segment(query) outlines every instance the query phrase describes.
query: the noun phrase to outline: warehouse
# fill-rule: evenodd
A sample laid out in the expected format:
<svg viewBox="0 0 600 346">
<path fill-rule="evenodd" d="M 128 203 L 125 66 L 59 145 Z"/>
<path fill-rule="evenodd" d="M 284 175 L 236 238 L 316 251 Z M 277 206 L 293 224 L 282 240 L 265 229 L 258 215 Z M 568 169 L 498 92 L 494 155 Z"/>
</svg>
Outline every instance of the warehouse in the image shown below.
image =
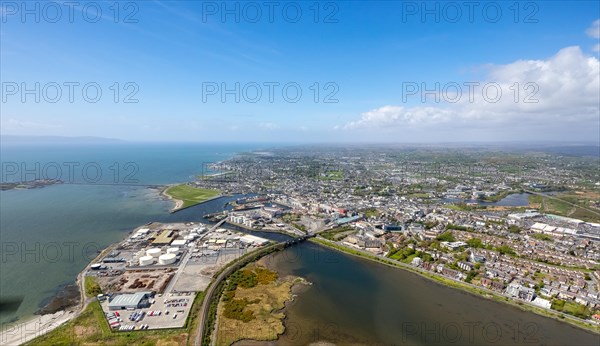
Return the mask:
<svg viewBox="0 0 600 346">
<path fill-rule="evenodd" d="M 258 237 L 251 235 L 245 235 L 241 237 L 240 238 L 240 242 L 253 245 L 259 246 L 268 243 L 268 240 L 263 238 Z"/>
<path fill-rule="evenodd" d="M 172 241 L 177 237 L 176 233 L 172 230 L 163 230 L 151 243 L 155 246 L 159 246 L 170 245 Z"/>
<path fill-rule="evenodd" d="M 152 292 L 136 292 L 138 293 L 126 294 L 122 294 L 114 296 L 111 300 L 109 300 L 108 306 L 109 310 L 122 310 L 131 309 L 146 308 L 150 306 L 148 298 L 152 295 Z"/>
</svg>

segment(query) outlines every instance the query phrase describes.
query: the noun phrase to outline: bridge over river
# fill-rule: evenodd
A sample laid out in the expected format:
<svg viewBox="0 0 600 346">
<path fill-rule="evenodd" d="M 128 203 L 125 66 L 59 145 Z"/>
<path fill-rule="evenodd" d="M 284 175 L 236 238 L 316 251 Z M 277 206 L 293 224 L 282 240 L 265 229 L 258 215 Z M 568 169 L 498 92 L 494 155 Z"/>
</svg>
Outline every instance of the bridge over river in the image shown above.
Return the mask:
<svg viewBox="0 0 600 346">
<path fill-rule="evenodd" d="M 287 241 L 269 245 L 265 247 L 247 254 L 235 260 L 227 265 L 213 280 L 207 289 L 199 312 L 197 333 L 194 341 L 194 345 L 202 346 L 202 341 L 207 327 L 206 325 L 211 303 L 215 299 L 219 299 L 221 290 L 217 289 L 226 278 L 237 270 L 250 263 L 266 255 L 300 243 L 309 238 L 314 237 L 314 235 L 306 235 L 301 237 L 293 238 Z M 226 221 L 225 219 L 213 226 L 212 230 L 216 229 Z"/>
</svg>

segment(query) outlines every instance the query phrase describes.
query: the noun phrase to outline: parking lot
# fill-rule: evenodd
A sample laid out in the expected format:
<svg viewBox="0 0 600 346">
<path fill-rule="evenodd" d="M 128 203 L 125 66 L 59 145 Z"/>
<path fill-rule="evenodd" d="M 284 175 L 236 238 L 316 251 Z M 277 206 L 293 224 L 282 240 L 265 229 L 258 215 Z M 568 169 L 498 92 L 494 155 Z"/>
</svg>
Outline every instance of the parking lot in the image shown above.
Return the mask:
<svg viewBox="0 0 600 346">
<path fill-rule="evenodd" d="M 120 331 L 151 329 L 179 328 L 184 326 L 186 319 L 189 314 L 196 292 L 177 294 L 157 295 L 153 298 L 153 302 L 150 307 L 142 309 L 127 310 L 109 311 L 107 300 L 101 303 L 104 312 L 108 322 L 113 330 Z"/>
</svg>

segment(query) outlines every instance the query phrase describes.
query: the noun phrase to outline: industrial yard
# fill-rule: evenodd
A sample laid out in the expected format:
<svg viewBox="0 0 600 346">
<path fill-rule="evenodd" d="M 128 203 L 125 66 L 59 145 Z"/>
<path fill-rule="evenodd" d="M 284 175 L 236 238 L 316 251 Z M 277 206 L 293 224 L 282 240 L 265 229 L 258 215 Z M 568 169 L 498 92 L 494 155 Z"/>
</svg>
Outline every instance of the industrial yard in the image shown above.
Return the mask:
<svg viewBox="0 0 600 346">
<path fill-rule="evenodd" d="M 92 264 L 85 275 L 95 277 L 103 293 L 98 296 L 109 325 L 115 331 L 174 328 L 179 328 L 184 326 L 197 292 L 204 291 L 210 283 L 214 274 L 226 264 L 252 250 L 268 243 L 266 239 L 226 229 L 199 223 L 181 223 L 173 224 L 151 223 L 135 229 L 130 236 L 112 249 L 97 263 Z"/>
</svg>

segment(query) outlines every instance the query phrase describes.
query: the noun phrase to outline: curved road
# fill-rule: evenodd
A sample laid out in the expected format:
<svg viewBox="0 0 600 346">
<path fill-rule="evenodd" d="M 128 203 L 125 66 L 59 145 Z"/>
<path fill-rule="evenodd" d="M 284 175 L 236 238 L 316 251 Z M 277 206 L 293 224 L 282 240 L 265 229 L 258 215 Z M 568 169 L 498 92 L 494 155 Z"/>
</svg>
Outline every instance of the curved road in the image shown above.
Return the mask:
<svg viewBox="0 0 600 346">
<path fill-rule="evenodd" d="M 213 294 L 214 294 L 217 286 L 229 275 L 239 268 L 239 265 L 248 260 L 248 257 L 242 257 L 229 264 L 214 280 L 209 286 L 205 293 L 198 319 L 198 327 L 196 336 L 194 341 L 194 345 L 201 346 L 202 341 L 205 330 L 205 324 Z M 255 252 L 252 254 L 259 254 L 277 246 L 281 246 L 281 242 L 276 244 L 270 245 Z"/>
</svg>

